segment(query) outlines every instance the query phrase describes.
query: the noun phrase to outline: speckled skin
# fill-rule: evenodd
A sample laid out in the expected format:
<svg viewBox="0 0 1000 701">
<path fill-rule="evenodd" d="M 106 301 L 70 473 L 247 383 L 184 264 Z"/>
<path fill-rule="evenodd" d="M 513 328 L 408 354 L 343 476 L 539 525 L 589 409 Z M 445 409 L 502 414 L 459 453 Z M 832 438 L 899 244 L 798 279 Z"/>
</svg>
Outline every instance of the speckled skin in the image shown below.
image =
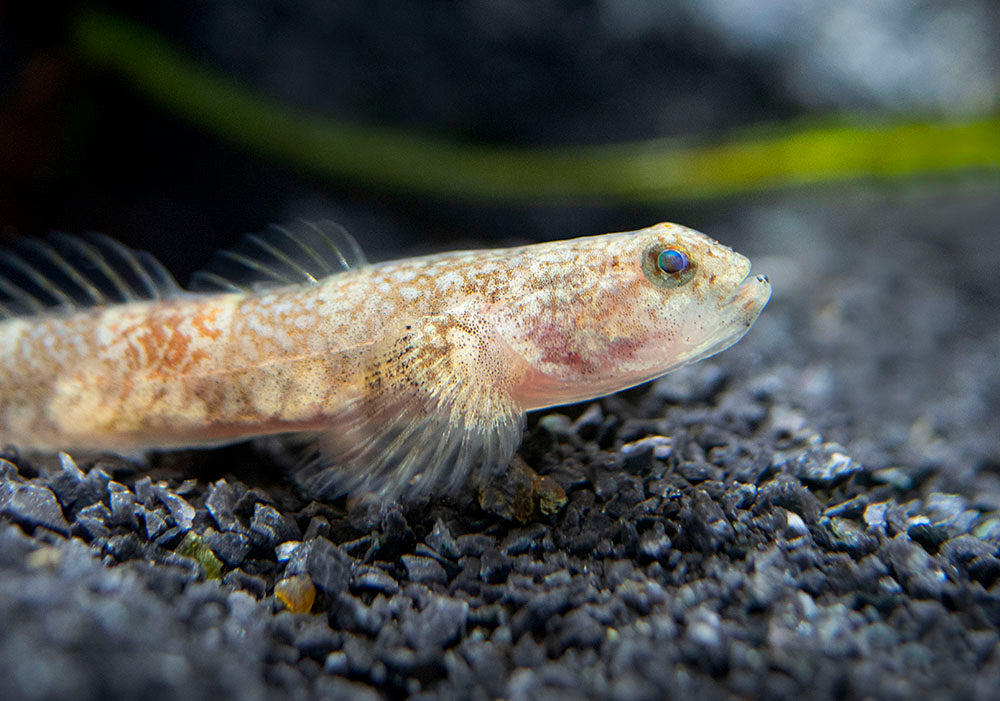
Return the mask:
<svg viewBox="0 0 1000 701">
<path fill-rule="evenodd" d="M 401 431 L 428 440 L 434 430 L 460 436 L 452 447 L 467 464 L 472 453 L 503 463 L 517 446 L 523 411 L 599 396 L 636 384 L 730 346 L 746 332 L 768 300 L 770 289 L 765 278 L 746 278 L 750 261 L 701 234 L 677 225 L 661 224 L 642 230 L 506 249 L 456 252 L 365 266 L 328 277 L 317 284 L 241 294 L 195 295 L 0 322 L 0 442 L 38 449 L 97 449 L 132 451 L 151 448 L 219 444 L 261 434 L 332 429 L 326 448 L 333 460 L 383 466 L 387 475 L 399 464 Z M 654 285 L 642 266 L 643 256 L 658 245 L 683 249 L 694 265 L 694 276 L 682 286 Z M 394 436 L 369 437 L 402 415 Z M 421 415 L 439 416 L 430 425 Z M 477 433 L 474 443 L 460 437 Z"/>
</svg>

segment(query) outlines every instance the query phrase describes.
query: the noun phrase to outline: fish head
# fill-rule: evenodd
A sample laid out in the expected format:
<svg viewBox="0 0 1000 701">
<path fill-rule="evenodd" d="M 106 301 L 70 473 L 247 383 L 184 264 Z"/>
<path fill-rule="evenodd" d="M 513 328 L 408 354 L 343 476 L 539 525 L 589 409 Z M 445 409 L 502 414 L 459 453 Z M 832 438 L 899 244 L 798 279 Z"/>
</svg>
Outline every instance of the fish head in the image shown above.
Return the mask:
<svg viewBox="0 0 1000 701">
<path fill-rule="evenodd" d="M 676 224 L 662 223 L 636 231 L 585 238 L 566 243 L 575 246 L 571 275 L 555 282 L 561 289 L 550 308 L 533 316 L 534 333 L 526 335 L 520 344 L 536 373 L 524 384 L 525 404 L 535 409 L 595 397 L 651 380 L 674 369 L 718 353 L 737 342 L 747 332 L 770 299 L 771 289 L 767 276 L 750 274 L 751 266 L 749 259 L 699 232 Z"/>
<path fill-rule="evenodd" d="M 766 275 L 751 275 L 751 262 L 747 257 L 697 231 L 679 225 L 664 223 L 641 230 L 622 244 L 627 251 L 623 257 L 632 261 L 632 268 L 625 275 L 633 279 L 622 286 L 625 308 L 622 315 L 639 345 L 631 361 L 655 376 L 679 366 L 700 360 L 726 349 L 742 338 L 758 317 L 770 298 L 771 287 Z"/>
</svg>

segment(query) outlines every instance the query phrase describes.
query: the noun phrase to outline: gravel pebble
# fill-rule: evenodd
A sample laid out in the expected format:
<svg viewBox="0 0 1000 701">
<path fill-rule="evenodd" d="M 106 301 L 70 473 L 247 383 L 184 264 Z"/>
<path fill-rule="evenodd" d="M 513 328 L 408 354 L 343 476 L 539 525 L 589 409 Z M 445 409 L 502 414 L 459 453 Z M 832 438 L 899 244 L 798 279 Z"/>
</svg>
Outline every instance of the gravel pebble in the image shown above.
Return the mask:
<svg viewBox="0 0 1000 701">
<path fill-rule="evenodd" d="M 253 518 L 250 523 L 250 537 L 256 545 L 273 550 L 281 543 L 301 539 L 301 534 L 293 521 L 269 505 L 258 502 L 254 506 Z"/>
<path fill-rule="evenodd" d="M 67 535 L 70 528 L 64 517 L 58 501 L 52 491 L 48 488 L 27 484 L 15 484 L 5 483 L 0 485 L 0 514 L 28 528 L 42 527 Z"/>
<path fill-rule="evenodd" d="M 409 578 L 414 581 L 426 584 L 434 584 L 443 585 L 447 584 L 447 574 L 439 563 L 432 558 L 413 555 L 403 555 L 402 559 Z"/>
<path fill-rule="evenodd" d="M 203 536 L 205 542 L 220 559 L 229 567 L 237 567 L 245 560 L 251 550 L 251 542 L 248 536 L 235 532 L 219 532 L 209 528 Z"/>
<path fill-rule="evenodd" d="M 224 480 L 212 484 L 205 502 L 207 508 L 219 528 L 224 531 L 232 531 L 243 532 L 245 529 L 236 517 L 234 512 L 240 495 L 235 489 Z"/>
<path fill-rule="evenodd" d="M 288 562 L 285 570 L 287 575 L 308 574 L 317 589 L 326 594 L 333 596 L 346 591 L 350 582 L 352 559 L 328 540 L 320 538 L 304 543 L 296 550 L 292 559 Z"/>
<path fill-rule="evenodd" d="M 182 530 L 187 530 L 191 528 L 195 514 L 195 509 L 186 501 L 181 497 L 165 488 L 160 486 L 154 486 L 154 492 L 159 500 L 167 510 L 172 518 L 175 525 Z"/>
</svg>

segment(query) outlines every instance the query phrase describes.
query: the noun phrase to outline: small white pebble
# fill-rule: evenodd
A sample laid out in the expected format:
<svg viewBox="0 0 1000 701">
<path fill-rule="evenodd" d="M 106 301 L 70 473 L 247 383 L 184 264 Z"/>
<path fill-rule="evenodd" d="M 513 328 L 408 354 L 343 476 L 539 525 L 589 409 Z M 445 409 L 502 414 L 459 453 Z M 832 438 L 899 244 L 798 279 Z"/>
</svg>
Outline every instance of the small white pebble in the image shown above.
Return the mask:
<svg viewBox="0 0 1000 701">
<path fill-rule="evenodd" d="M 276 558 L 278 562 L 286 562 L 292 558 L 297 550 L 301 545 L 301 541 L 289 541 L 282 543 L 276 547 Z"/>
<path fill-rule="evenodd" d="M 881 503 L 870 504 L 865 510 L 863 514 L 863 520 L 870 529 L 880 528 L 885 525 L 885 519 L 888 508 L 888 502 L 879 502 Z"/>
<path fill-rule="evenodd" d="M 657 435 L 653 435 L 625 444 L 621 446 L 621 453 L 626 456 L 645 449 L 648 447 L 652 447 L 654 457 L 658 459 L 664 459 L 670 456 L 672 449 L 672 440 L 668 437 Z"/>
<path fill-rule="evenodd" d="M 808 528 L 802 518 L 794 512 L 788 511 L 786 515 L 789 533 L 799 536 L 808 534 Z"/>
</svg>

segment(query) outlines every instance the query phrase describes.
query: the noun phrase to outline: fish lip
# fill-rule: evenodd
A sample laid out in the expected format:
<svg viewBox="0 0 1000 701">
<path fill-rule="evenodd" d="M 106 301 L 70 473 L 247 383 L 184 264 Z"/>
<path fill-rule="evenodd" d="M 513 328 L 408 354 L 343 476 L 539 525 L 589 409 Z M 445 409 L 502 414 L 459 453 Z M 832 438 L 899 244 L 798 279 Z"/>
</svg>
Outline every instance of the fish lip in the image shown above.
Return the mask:
<svg viewBox="0 0 1000 701">
<path fill-rule="evenodd" d="M 730 305 L 742 305 L 747 312 L 754 309 L 758 315 L 770 299 L 772 291 L 768 275 L 757 273 L 748 273 L 737 287 L 730 299 Z"/>
</svg>

